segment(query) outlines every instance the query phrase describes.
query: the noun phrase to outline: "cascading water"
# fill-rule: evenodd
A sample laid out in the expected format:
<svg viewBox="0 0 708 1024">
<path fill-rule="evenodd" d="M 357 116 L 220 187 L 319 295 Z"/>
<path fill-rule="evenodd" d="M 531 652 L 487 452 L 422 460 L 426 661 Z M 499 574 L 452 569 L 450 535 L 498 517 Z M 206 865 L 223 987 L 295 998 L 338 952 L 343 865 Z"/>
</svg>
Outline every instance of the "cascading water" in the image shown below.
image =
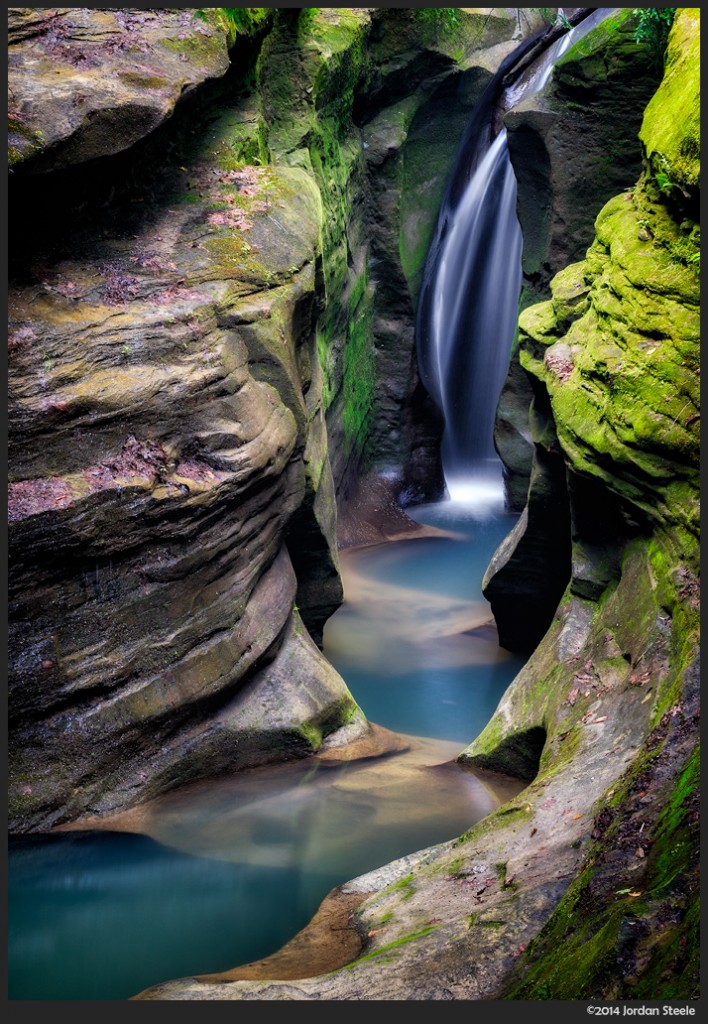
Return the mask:
<svg viewBox="0 0 708 1024">
<path fill-rule="evenodd" d="M 521 280 L 521 232 L 516 213 L 516 182 L 507 153 L 506 132 L 502 129 L 482 158 L 463 195 L 444 237 L 434 267 L 423 380 L 444 414 L 445 426 L 441 460 L 450 497 L 463 497 L 473 480 L 475 489 L 493 495 L 501 491 L 500 464 L 493 445 L 493 425 L 499 393 L 508 367 L 510 343 L 514 333 Z"/>
<path fill-rule="evenodd" d="M 494 447 L 493 430 L 498 401 L 509 366 L 510 352 L 517 321 L 521 281 L 522 233 L 516 213 L 516 181 L 508 153 L 506 132 L 499 115 L 545 85 L 557 60 L 570 46 L 616 9 L 597 9 L 553 43 L 514 84 L 505 89 L 505 79 L 537 41 L 538 36 L 526 41 L 502 65 L 483 93 L 461 143 L 425 265 L 416 328 L 419 371 L 424 386 L 443 414 L 445 426 L 440 454 L 449 497 L 483 509 L 504 508 L 503 469 Z"/>
</svg>

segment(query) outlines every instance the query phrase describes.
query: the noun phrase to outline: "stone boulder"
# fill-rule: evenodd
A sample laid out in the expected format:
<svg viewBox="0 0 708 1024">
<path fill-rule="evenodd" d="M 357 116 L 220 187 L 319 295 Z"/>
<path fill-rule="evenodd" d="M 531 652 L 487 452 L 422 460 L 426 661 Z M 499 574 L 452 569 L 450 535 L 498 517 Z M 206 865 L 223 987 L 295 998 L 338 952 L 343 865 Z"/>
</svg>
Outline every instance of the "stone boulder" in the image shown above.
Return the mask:
<svg viewBox="0 0 708 1024">
<path fill-rule="evenodd" d="M 123 151 L 170 117 L 178 101 L 206 79 L 222 76 L 229 66 L 229 47 L 234 38 L 233 28 L 220 9 L 168 9 L 8 8 L 9 167 L 44 172 Z"/>
</svg>

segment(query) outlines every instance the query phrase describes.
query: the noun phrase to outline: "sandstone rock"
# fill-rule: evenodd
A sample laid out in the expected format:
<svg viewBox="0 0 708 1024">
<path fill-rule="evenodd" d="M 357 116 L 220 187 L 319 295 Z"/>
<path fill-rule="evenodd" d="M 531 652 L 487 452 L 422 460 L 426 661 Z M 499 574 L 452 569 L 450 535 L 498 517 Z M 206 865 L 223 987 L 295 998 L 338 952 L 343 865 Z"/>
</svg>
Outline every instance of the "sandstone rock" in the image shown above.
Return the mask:
<svg viewBox="0 0 708 1024">
<path fill-rule="evenodd" d="M 644 110 L 662 77 L 650 48 L 633 40 L 637 21 L 631 9 L 621 9 L 604 20 L 558 60 L 549 83 L 539 92 L 518 103 L 505 117 L 510 157 L 518 183 L 518 212 L 523 234 L 523 279 L 521 308 L 548 297 L 550 279 L 571 264 L 582 259 L 593 238 L 595 216 L 611 197 L 634 184 L 641 170 L 641 149 L 636 142 Z M 514 366 L 502 391 L 495 429 L 495 443 L 506 469 L 509 506 L 519 511 L 519 495 L 527 489 L 531 455 L 518 425 L 526 419 L 532 396 L 523 374 Z M 559 302 L 561 285 L 557 280 L 554 295 Z"/>
<path fill-rule="evenodd" d="M 340 601 L 330 477 L 323 428 L 314 325 L 320 224 L 318 191 L 304 170 L 227 165 L 207 133 L 185 181 L 174 157 L 160 156 L 159 186 L 138 214 L 123 194 L 102 220 L 78 215 L 70 231 L 55 235 L 49 220 L 42 245 L 28 246 L 10 291 L 10 739 L 11 829 L 22 831 L 125 808 L 187 780 L 284 756 L 305 756 L 348 722 L 357 707 L 343 682 L 306 640 L 293 633 L 292 608 L 300 592 L 315 629 Z M 291 660 L 289 683 L 301 696 L 280 697 L 277 720 L 259 726 L 242 693 L 244 686 L 274 689 L 280 651 Z M 285 545 L 297 552 L 300 586 Z M 308 558 L 317 584 L 308 598 Z M 124 210 L 129 210 L 134 233 L 126 239 Z"/>
<path fill-rule="evenodd" d="M 26 164 L 34 171 L 48 171 L 125 150 L 169 117 L 179 99 L 205 80 L 223 75 L 229 66 L 228 48 L 234 37 L 226 18 L 215 8 L 205 8 L 202 17 L 194 9 L 170 10 L 58 8 L 54 9 L 9 8 L 8 69 L 9 100 L 9 156 L 11 168 Z"/>
</svg>

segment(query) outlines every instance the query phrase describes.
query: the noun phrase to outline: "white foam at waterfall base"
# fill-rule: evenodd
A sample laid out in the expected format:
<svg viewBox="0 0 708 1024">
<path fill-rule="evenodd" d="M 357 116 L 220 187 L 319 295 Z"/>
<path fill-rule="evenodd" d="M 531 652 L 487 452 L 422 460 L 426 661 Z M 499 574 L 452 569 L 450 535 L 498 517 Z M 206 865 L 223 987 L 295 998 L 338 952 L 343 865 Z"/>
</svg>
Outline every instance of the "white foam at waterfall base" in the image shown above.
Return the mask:
<svg viewBox="0 0 708 1024">
<path fill-rule="evenodd" d="M 496 466 L 469 471 L 463 475 L 446 476 L 445 482 L 449 497 L 450 511 L 460 512 L 472 518 L 489 518 L 505 511 L 505 492 L 501 464 Z"/>
</svg>

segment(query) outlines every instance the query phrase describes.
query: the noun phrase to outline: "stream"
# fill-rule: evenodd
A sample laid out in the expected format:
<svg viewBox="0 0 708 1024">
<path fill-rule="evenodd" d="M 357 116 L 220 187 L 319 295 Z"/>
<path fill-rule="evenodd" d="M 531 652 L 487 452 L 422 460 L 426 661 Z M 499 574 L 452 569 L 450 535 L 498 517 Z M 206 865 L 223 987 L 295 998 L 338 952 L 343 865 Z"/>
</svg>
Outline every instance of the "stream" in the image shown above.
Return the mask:
<svg viewBox="0 0 708 1024">
<path fill-rule="evenodd" d="M 341 553 L 345 601 L 326 626 L 324 651 L 343 676 L 369 720 L 408 737 L 408 750 L 380 758 L 340 764 L 307 761 L 260 768 L 188 786 L 153 803 L 143 834 L 109 831 L 77 831 L 11 838 L 9 847 L 8 970 L 10 1000 L 125 1000 L 153 984 L 182 976 L 221 971 L 272 954 L 307 924 L 331 888 L 407 854 L 456 837 L 518 791 L 520 785 L 482 780 L 456 766 L 454 758 L 483 728 L 523 660 L 498 648 L 494 624 L 479 585 L 492 553 L 516 519 L 491 506 L 481 508 L 446 502 L 407 510 L 420 522 L 439 527 L 450 534 L 388 543 Z"/>
</svg>

